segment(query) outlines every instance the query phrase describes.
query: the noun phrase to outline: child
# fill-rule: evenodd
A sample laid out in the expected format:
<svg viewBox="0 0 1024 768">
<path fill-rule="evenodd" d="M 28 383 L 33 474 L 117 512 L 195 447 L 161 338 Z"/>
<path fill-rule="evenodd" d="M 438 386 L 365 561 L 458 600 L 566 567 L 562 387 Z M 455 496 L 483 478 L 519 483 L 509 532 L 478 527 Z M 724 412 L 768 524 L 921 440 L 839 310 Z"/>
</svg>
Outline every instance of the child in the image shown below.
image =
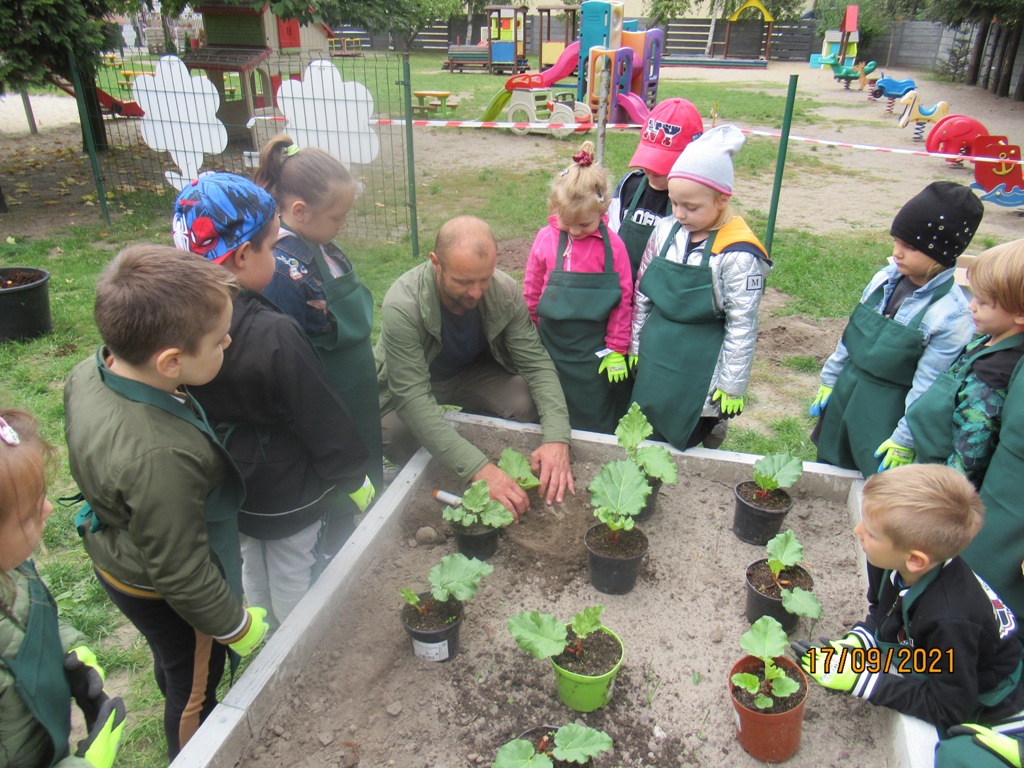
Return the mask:
<svg viewBox="0 0 1024 768">
<path fill-rule="evenodd" d="M 630 359 L 637 371 L 633 397 L 653 425 L 656 434 L 681 450 L 701 443 L 722 417 L 733 417 L 742 411 L 750 374 L 757 333 L 757 312 L 771 264 L 762 245 L 743 220 L 728 211 L 734 176 L 732 158 L 745 141 L 737 127 L 726 124 L 709 130 L 685 148 L 669 172 L 669 192 L 674 216 L 659 220 L 644 252 L 634 299 Z"/>
<path fill-rule="evenodd" d="M 1021 683 L 1021 649 L 1015 617 L 959 555 L 982 526 L 984 509 L 971 483 L 950 467 L 932 464 L 905 466 L 870 477 L 863 488 L 862 519 L 854 531 L 874 572 L 869 571 L 869 613 L 846 636 L 819 649 L 802 642 L 792 645 L 805 671 L 822 685 L 933 723 L 944 734 L 948 727 L 966 722 L 991 724 L 1016 714 L 1024 705 L 1024 687 Z"/>
<path fill-rule="evenodd" d="M 178 245 L 195 249 L 201 233 L 215 242 L 200 249 L 206 258 L 221 264 L 234 274 L 242 290 L 234 301 L 229 333 L 232 341 L 224 356 L 224 365 L 214 380 L 192 389 L 240 470 L 246 485 L 246 499 L 239 515 L 245 593 L 250 602 L 267 606 L 272 630 L 284 620 L 312 584 L 323 520 L 338 508 L 342 491 L 363 511 L 372 499 L 375 490 L 365 474 L 366 453 L 343 403 L 328 381 L 318 358 L 296 322 L 259 295 L 275 273 L 274 249 L 278 228 L 274 201 L 265 190 L 243 177 L 223 172 L 204 175 L 181 192 L 175 204 L 173 227 Z"/>
<path fill-rule="evenodd" d="M 41 539 L 46 521 L 54 508 L 45 498 L 47 469 L 54 457 L 53 448 L 40 436 L 35 418 L 21 410 L 0 410 L 0 741 L 3 766 L 111 767 L 125 723 L 125 706 L 120 698 L 109 698 L 103 689 L 103 672 L 81 635 L 58 619 L 56 605 L 29 558 Z M 67 756 L 71 724 L 69 701 L 73 696 L 85 715 L 89 736 L 79 743 L 75 756 Z"/>
<path fill-rule="evenodd" d="M 817 460 L 862 472 L 865 477 L 892 467 L 910 463 L 914 458 L 914 440 L 905 418 L 906 409 L 947 369 L 969 340 L 973 331 L 967 299 L 953 280 L 956 258 L 965 251 L 982 219 L 983 205 L 969 188 L 952 182 L 934 182 L 904 205 L 894 218 L 891 228 L 894 263 L 881 269 L 868 284 L 836 349 L 822 369 L 819 390 L 810 408 L 811 416 L 821 416 L 812 436 L 818 448 Z"/>
<path fill-rule="evenodd" d="M 345 225 L 345 220 L 355 201 L 357 184 L 343 164 L 331 154 L 314 147 L 300 150 L 289 136 L 279 134 L 264 147 L 255 180 L 276 198 L 282 226 L 275 249 L 275 275 L 263 293 L 283 311 L 296 319 L 319 352 L 329 381 L 344 401 L 358 433 L 369 453 L 365 473 L 377 488 L 382 485 L 382 449 L 376 369 L 370 340 L 374 299 L 359 280 L 349 259 L 333 240 Z"/>
<path fill-rule="evenodd" d="M 172 760 L 214 708 L 228 645 L 241 656 L 253 652 L 267 631 L 263 608 L 244 608 L 241 593 L 237 514 L 245 493 L 240 476 L 185 387 L 205 383 L 218 374 L 227 345 L 236 283 L 229 272 L 193 255 L 166 246 L 136 245 L 124 249 L 102 272 L 97 283 L 94 317 L 105 346 L 74 368 L 65 385 L 66 437 L 71 472 L 88 504 L 75 519 L 100 582 L 112 600 L 145 637 L 153 654 L 155 678 L 166 699 L 163 722 Z"/>
<path fill-rule="evenodd" d="M 608 227 L 622 238 L 629 254 L 632 278 L 635 283 L 644 249 L 657 221 L 673 212 L 668 192 L 668 176 L 673 164 L 685 147 L 704 132 L 700 114 L 691 102 L 680 98 L 672 98 L 660 102 L 650 113 L 629 167 L 636 169 L 628 173 L 620 180 L 608 211 Z"/>
<path fill-rule="evenodd" d="M 604 169 L 594 164 L 594 144 L 586 141 L 569 166 L 554 179 L 548 201 L 548 225 L 539 231 L 532 246 L 524 277 L 524 299 L 542 340 L 556 366 L 569 411 L 572 428 L 611 433 L 617 421 L 615 393 L 610 385 L 624 381 L 628 374 L 624 353 L 629 341 L 632 283 L 627 251 L 621 239 L 607 229 L 608 185 Z"/>
<path fill-rule="evenodd" d="M 944 463 L 963 473 L 976 487 L 980 488 L 993 453 L 999 441 L 1001 416 L 1011 376 L 1024 354 L 1024 239 L 986 250 L 969 266 L 967 274 L 973 295 L 969 307 L 977 330 L 982 336 L 968 344 L 947 373 L 942 374 L 907 410 L 907 421 L 912 435 L 918 463 Z"/>
</svg>

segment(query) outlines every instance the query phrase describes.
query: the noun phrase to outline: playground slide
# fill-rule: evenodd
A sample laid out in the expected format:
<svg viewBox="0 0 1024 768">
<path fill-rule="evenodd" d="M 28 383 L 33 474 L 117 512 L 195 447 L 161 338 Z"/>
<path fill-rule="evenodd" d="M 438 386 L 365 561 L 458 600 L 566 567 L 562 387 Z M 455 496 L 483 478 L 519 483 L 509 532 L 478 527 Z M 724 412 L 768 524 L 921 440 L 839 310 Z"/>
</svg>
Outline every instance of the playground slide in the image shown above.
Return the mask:
<svg viewBox="0 0 1024 768">
<path fill-rule="evenodd" d="M 483 122 L 495 121 L 499 116 L 511 98 L 511 92 L 506 90 L 501 90 L 496 94 L 487 107 L 483 115 L 480 119 Z"/>
<path fill-rule="evenodd" d="M 543 87 L 551 87 L 561 80 L 571 76 L 578 63 L 580 41 L 575 41 L 566 47 L 552 66 L 540 73 Z"/>
<path fill-rule="evenodd" d="M 637 94 L 631 93 L 619 93 L 617 96 L 617 103 L 626 113 L 632 123 L 643 125 L 646 124 L 649 110 L 645 103 Z"/>
<path fill-rule="evenodd" d="M 123 101 L 114 97 L 103 89 L 96 86 L 98 100 L 102 109 L 119 116 L 135 118 L 144 117 L 145 113 L 135 101 Z M 57 80 L 49 80 L 52 84 L 74 97 L 75 93 L 72 87 Z"/>
</svg>

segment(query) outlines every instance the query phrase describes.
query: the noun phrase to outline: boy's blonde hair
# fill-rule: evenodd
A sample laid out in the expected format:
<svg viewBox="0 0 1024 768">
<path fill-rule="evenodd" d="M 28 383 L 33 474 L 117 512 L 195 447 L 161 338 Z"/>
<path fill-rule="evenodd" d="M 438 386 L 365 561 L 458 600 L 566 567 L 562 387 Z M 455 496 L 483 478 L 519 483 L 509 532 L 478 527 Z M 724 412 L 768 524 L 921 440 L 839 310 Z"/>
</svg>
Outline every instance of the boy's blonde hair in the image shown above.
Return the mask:
<svg viewBox="0 0 1024 768">
<path fill-rule="evenodd" d="M 888 470 L 871 476 L 864 485 L 862 505 L 864 515 L 876 522 L 881 532 L 888 537 L 896 548 L 904 551 L 919 550 L 925 552 L 933 562 L 941 562 L 957 555 L 967 546 L 981 528 L 984 521 L 984 508 L 975 488 L 962 474 L 947 466 L 938 464 L 913 464 Z"/>
<path fill-rule="evenodd" d="M 548 201 L 549 213 L 560 216 L 603 215 L 610 205 L 609 184 L 605 169 L 595 163 L 595 148 L 592 142 L 586 140 L 573 158 L 573 163 L 562 170 L 552 183 Z"/>
<path fill-rule="evenodd" d="M 972 291 L 981 298 L 989 300 L 1003 310 L 1013 314 L 1024 314 L 1024 239 L 1020 239 L 993 247 L 980 254 L 968 268 L 967 275 Z"/>
<path fill-rule="evenodd" d="M 102 272 L 97 282 L 94 318 L 104 343 L 116 357 L 131 365 L 143 365 L 156 353 L 172 347 L 179 347 L 187 354 L 195 353 L 203 336 L 211 332 L 227 301 L 235 298 L 239 289 L 234 276 L 225 268 L 192 253 L 168 246 L 152 244 L 136 244 L 123 249 Z"/>
<path fill-rule="evenodd" d="M 335 201 L 336 191 L 347 187 L 356 188 L 356 182 L 349 171 L 339 159 L 325 151 L 316 147 L 298 148 L 291 137 L 285 134 L 278 134 L 264 146 L 260 156 L 260 164 L 254 178 L 254 182 L 272 194 L 281 207 L 290 199 L 302 200 L 315 212 L 325 208 Z"/>
</svg>

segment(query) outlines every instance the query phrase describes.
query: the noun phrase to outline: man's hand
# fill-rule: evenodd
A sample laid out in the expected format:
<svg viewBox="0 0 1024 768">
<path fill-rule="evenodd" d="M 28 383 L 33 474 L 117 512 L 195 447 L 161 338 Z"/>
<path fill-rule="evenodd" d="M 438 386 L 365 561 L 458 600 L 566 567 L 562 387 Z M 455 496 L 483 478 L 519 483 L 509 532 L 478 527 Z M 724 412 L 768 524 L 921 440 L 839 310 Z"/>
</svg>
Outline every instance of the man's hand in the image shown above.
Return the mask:
<svg viewBox="0 0 1024 768">
<path fill-rule="evenodd" d="M 878 469 L 878 473 L 889 469 L 910 464 L 913 462 L 917 452 L 912 448 L 907 448 L 896 443 L 892 440 L 888 439 L 879 446 L 874 455 L 881 459 Z"/>
<path fill-rule="evenodd" d="M 540 493 L 547 505 L 563 502 L 566 490 L 575 494 L 574 479 L 571 470 L 569 445 L 565 443 L 554 442 L 543 444 L 532 453 L 530 459 L 532 472 L 537 475 L 540 481 Z"/>
<path fill-rule="evenodd" d="M 528 496 L 509 475 L 492 463 L 488 463 L 471 478 L 473 482 L 483 479 L 487 482 L 491 498 L 500 503 L 510 510 L 518 523 L 520 516 L 525 514 L 530 504 Z"/>
<path fill-rule="evenodd" d="M 971 735 L 974 742 L 984 749 L 996 755 L 1009 766 L 1016 768 L 1021 768 L 1024 757 L 1024 744 L 1011 736 L 999 733 L 987 727 L 970 723 L 953 726 L 948 731 L 948 736 Z"/>
</svg>

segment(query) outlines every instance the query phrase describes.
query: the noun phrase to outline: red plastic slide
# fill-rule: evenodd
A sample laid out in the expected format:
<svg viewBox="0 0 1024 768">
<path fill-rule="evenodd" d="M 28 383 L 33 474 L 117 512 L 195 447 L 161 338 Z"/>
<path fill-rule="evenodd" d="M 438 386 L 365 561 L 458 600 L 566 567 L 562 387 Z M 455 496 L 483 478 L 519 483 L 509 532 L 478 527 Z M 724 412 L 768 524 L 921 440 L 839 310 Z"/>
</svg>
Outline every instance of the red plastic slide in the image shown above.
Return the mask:
<svg viewBox="0 0 1024 768">
<path fill-rule="evenodd" d="M 645 125 L 647 121 L 649 110 L 645 102 L 636 94 L 630 92 L 626 93 L 619 93 L 617 96 L 617 103 L 626 113 L 632 123 L 641 125 Z"/>
<path fill-rule="evenodd" d="M 565 48 L 555 63 L 549 68 L 538 73 L 526 73 L 512 76 L 505 84 L 506 91 L 512 91 L 519 88 L 533 89 L 550 87 L 570 76 L 578 64 L 579 54 L 579 41 L 575 41 Z"/>
<path fill-rule="evenodd" d="M 145 113 L 135 101 L 122 101 L 115 98 L 102 88 L 96 87 L 98 101 L 102 109 L 119 116 L 133 118 L 139 118 L 144 117 Z M 58 78 L 48 80 L 54 85 L 74 97 L 75 93 L 71 86 L 61 82 Z"/>
</svg>

